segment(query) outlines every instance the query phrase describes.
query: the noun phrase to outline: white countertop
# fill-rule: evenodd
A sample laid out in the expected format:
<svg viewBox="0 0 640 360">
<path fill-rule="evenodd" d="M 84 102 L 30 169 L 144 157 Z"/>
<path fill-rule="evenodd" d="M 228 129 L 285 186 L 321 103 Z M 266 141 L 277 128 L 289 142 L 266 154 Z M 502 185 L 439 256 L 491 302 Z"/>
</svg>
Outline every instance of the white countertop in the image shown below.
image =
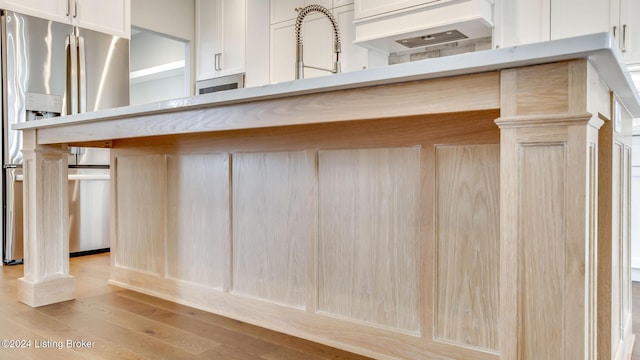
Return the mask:
<svg viewBox="0 0 640 360">
<path fill-rule="evenodd" d="M 586 58 L 592 63 L 608 87 L 616 93 L 633 117 L 640 117 L 640 97 L 629 72 L 627 71 L 619 51 L 610 33 L 598 33 L 578 37 L 476 52 L 418 61 L 359 71 L 234 90 L 145 104 L 129 106 L 61 117 L 32 121 L 12 126 L 16 130 L 63 126 L 73 124 L 170 112 L 261 100 L 370 86 L 492 71 L 501 69 L 547 63 L 580 58 Z"/>
</svg>

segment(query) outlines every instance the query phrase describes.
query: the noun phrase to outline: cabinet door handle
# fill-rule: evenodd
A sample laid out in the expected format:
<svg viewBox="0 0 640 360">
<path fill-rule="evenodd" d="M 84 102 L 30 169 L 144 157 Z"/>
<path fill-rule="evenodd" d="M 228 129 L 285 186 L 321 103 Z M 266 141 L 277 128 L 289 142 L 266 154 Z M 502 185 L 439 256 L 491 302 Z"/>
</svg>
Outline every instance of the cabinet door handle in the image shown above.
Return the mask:
<svg viewBox="0 0 640 360">
<path fill-rule="evenodd" d="M 67 0 L 67 11 L 66 16 L 69 17 L 71 12 L 71 0 Z"/>
<path fill-rule="evenodd" d="M 622 48 L 621 50 L 623 53 L 626 52 L 626 41 L 627 25 L 625 24 L 623 24 L 622 29 Z"/>
<path fill-rule="evenodd" d="M 222 53 L 216 53 L 215 55 L 214 62 L 214 66 L 216 71 L 221 71 L 222 69 Z"/>
<path fill-rule="evenodd" d="M 613 26 L 613 31 L 612 31 L 614 38 L 617 37 L 617 26 Z"/>
</svg>

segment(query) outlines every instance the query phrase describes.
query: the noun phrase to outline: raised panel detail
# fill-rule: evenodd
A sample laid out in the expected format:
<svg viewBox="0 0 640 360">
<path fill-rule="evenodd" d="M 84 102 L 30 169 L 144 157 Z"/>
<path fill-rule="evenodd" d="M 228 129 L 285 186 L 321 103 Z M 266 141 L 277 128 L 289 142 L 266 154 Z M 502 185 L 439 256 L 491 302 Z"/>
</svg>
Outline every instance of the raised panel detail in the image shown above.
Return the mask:
<svg viewBox="0 0 640 360">
<path fill-rule="evenodd" d="M 43 215 L 40 220 L 44 222 L 44 228 L 51 230 L 56 229 L 55 233 L 48 233 L 44 236 L 53 239 L 63 239 L 64 242 L 68 242 L 68 233 L 65 233 L 65 227 L 61 226 L 56 226 L 56 224 L 63 224 L 65 220 L 63 210 L 62 197 L 55 195 L 63 192 L 63 187 L 67 187 L 67 183 L 60 180 L 66 177 L 62 173 L 66 164 L 58 157 L 49 158 L 45 156 L 37 165 L 41 166 L 42 178 L 46 179 L 48 190 L 52 193 L 43 192 L 42 200 L 42 206 L 46 209 L 56 209 L 52 213 Z M 63 275 L 63 265 L 61 259 L 65 258 L 65 252 L 68 252 L 68 246 L 63 245 L 57 241 L 43 241 L 44 252 L 48 255 L 43 258 L 44 261 L 40 264 L 43 268 L 42 274 L 44 279 L 55 278 Z"/>
<path fill-rule="evenodd" d="M 469 145 L 465 146 L 439 146 L 436 150 L 436 282 L 435 295 L 436 303 L 435 322 L 436 338 L 463 345 L 498 351 L 499 249 L 500 150 L 498 145 Z"/>
<path fill-rule="evenodd" d="M 519 297 L 519 301 L 522 307 L 521 348 L 521 359 L 564 359 L 565 332 L 575 330 L 565 328 L 562 315 L 565 311 L 564 295 L 565 283 L 566 203 L 567 185 L 566 162 L 566 148 L 563 143 L 555 144 L 533 145 L 521 146 L 519 152 L 519 172 L 518 177 L 520 193 L 519 246 L 518 264 L 521 287 Z"/>
<path fill-rule="evenodd" d="M 165 205 L 166 175 L 165 158 L 161 155 L 146 155 L 142 156 L 118 156 L 115 161 L 116 171 L 116 217 L 117 221 L 115 265 L 152 273 L 162 275 L 164 266 L 165 214 Z"/>
<path fill-rule="evenodd" d="M 320 201 L 319 205 L 318 286 L 318 310 L 325 313 L 405 331 L 416 332 L 420 331 L 419 298 L 420 267 L 419 263 L 420 245 L 418 237 L 420 229 L 419 218 L 420 204 L 421 152 L 419 147 L 401 148 L 338 150 L 319 151 L 319 185 Z"/>
<path fill-rule="evenodd" d="M 225 154 L 190 154 L 188 155 L 172 155 L 167 158 L 167 276 L 211 287 L 222 288 L 225 271 L 228 267 L 230 253 L 229 155 Z"/>
<path fill-rule="evenodd" d="M 315 157 L 313 152 L 298 151 L 292 152 L 241 153 L 234 154 L 232 159 L 233 217 L 233 291 L 238 293 L 300 308 L 306 307 L 306 284 L 308 264 L 308 247 L 315 242 L 316 232 L 316 202 Z"/>
</svg>

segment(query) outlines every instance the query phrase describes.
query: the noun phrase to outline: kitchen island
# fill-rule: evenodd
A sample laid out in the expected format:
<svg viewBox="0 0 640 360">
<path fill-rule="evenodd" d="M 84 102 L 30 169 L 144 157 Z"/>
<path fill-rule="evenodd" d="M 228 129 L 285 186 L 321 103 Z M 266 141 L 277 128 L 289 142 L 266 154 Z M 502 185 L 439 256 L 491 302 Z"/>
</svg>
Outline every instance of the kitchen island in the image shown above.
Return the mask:
<svg viewBox="0 0 640 360">
<path fill-rule="evenodd" d="M 15 128 L 23 129 L 25 148 L 25 275 L 19 282 L 19 299 L 33 307 L 73 299 L 74 280 L 68 269 L 66 158 L 67 146 L 111 147 L 111 283 L 286 333 L 381 359 L 624 359 L 632 348 L 630 288 L 630 194 L 631 116 L 640 116 L 640 100 L 609 34 L 595 35 L 441 58 L 356 72 L 30 122 Z"/>
</svg>

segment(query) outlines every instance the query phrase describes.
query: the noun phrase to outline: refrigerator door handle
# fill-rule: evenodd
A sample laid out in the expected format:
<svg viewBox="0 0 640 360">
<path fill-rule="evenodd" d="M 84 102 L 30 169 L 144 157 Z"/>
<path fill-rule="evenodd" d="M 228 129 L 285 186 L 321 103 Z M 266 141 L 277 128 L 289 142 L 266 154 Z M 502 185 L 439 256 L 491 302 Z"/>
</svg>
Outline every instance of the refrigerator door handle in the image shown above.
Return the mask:
<svg viewBox="0 0 640 360">
<path fill-rule="evenodd" d="M 86 76 L 86 54 L 85 39 L 81 36 L 77 36 L 78 48 L 78 60 L 79 64 L 78 71 L 78 84 L 77 86 L 79 94 L 79 113 L 83 113 L 87 111 L 86 106 L 87 99 Z"/>
<path fill-rule="evenodd" d="M 75 34 L 69 34 L 66 41 L 67 55 L 67 92 L 69 95 L 67 99 L 67 114 L 78 114 L 78 48 Z"/>
</svg>

